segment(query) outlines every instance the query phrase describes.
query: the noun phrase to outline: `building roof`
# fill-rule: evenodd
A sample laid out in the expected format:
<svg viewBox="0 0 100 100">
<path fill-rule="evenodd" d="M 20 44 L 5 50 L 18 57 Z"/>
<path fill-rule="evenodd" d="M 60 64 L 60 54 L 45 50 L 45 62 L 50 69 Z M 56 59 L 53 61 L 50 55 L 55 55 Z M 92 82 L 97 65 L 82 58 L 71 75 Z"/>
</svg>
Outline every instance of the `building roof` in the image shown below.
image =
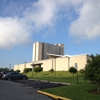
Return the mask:
<svg viewBox="0 0 100 100">
<path fill-rule="evenodd" d="M 52 54 L 50 53 L 45 53 L 49 56 L 58 57 L 64 56 L 62 55 Z"/>
<path fill-rule="evenodd" d="M 88 53 L 84 54 L 72 55 L 60 55 L 48 53 L 45 53 L 49 56 L 58 57 L 64 57 L 68 58 L 76 56 L 88 55 Z"/>
<path fill-rule="evenodd" d="M 74 55 L 64 55 L 61 57 L 71 57 L 78 56 L 89 55 L 87 52 L 86 54 L 82 54 Z"/>
</svg>

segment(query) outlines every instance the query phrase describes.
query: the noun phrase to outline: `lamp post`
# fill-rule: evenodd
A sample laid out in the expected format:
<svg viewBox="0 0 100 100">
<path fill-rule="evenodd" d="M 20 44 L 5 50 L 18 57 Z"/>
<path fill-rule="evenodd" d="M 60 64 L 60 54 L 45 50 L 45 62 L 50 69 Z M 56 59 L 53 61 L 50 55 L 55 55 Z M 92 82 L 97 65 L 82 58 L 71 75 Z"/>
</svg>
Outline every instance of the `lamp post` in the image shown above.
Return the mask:
<svg viewBox="0 0 100 100">
<path fill-rule="evenodd" d="M 25 62 L 24 69 L 26 68 L 26 63 L 28 62 Z"/>
<path fill-rule="evenodd" d="M 18 65 L 18 71 L 19 69 L 19 63 Z"/>
<path fill-rule="evenodd" d="M 34 66 L 32 66 L 32 79 L 33 77 Z"/>
<path fill-rule="evenodd" d="M 68 71 L 70 67 L 70 57 L 68 57 Z"/>
<path fill-rule="evenodd" d="M 26 66 L 27 61 L 26 63 L 25 61 L 24 67 L 24 71 L 22 72 L 25 72 Z"/>
<path fill-rule="evenodd" d="M 55 78 L 56 76 L 56 56 L 55 58 Z"/>
<path fill-rule="evenodd" d="M 75 69 L 77 70 L 77 83 L 79 83 L 78 78 L 78 72 L 77 68 L 78 70 L 78 66 L 76 62 L 75 65 Z"/>
<path fill-rule="evenodd" d="M 11 71 L 11 65 L 10 63 L 9 71 Z"/>
</svg>

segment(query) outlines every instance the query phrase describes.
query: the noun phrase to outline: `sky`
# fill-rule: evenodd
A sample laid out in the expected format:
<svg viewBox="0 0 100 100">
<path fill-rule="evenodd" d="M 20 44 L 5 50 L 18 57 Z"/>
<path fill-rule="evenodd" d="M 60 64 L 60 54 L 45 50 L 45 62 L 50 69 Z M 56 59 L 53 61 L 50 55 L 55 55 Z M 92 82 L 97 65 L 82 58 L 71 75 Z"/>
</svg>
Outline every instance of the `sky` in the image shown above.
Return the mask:
<svg viewBox="0 0 100 100">
<path fill-rule="evenodd" d="M 38 41 L 53 44 L 60 43 L 64 44 L 65 48 L 65 55 L 70 55 L 87 54 L 85 53 L 92 54 L 100 54 L 100 0 L 0 0 L 0 67 L 5 67 L 9 68 L 11 63 L 11 68 L 12 68 L 17 64 L 22 64 L 26 62 L 30 62 L 32 61 L 33 47 L 33 43 Z"/>
</svg>

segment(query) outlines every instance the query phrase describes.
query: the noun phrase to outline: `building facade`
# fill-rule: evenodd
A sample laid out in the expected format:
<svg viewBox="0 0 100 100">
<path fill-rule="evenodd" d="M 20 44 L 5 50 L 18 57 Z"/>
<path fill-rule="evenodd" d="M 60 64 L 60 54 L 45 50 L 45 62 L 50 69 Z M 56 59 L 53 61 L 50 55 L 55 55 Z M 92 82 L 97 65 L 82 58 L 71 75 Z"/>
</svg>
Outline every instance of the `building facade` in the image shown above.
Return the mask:
<svg viewBox="0 0 100 100">
<path fill-rule="evenodd" d="M 79 70 L 85 68 L 85 64 L 86 65 L 88 60 L 91 60 L 90 56 L 87 54 L 83 54 L 71 56 L 69 55 L 64 55 L 64 45 L 62 44 L 51 44 L 45 43 L 37 42 L 33 44 L 33 57 L 32 62 L 28 63 L 20 64 L 18 64 L 14 66 L 14 70 L 20 70 L 22 73 L 24 69 L 27 68 L 42 67 L 43 67 L 43 71 L 49 71 L 50 69 L 54 69 L 56 71 L 68 71 L 70 67 L 73 67 L 71 66 L 75 67 L 75 63 L 77 63 L 78 67 L 77 70 Z"/>
<path fill-rule="evenodd" d="M 36 61 L 47 59 L 48 59 L 48 57 L 47 53 L 55 54 L 60 55 L 64 55 L 64 45 L 62 44 L 53 44 L 45 43 L 37 42 L 33 44 L 33 61 L 32 59 L 33 62 Z"/>
</svg>

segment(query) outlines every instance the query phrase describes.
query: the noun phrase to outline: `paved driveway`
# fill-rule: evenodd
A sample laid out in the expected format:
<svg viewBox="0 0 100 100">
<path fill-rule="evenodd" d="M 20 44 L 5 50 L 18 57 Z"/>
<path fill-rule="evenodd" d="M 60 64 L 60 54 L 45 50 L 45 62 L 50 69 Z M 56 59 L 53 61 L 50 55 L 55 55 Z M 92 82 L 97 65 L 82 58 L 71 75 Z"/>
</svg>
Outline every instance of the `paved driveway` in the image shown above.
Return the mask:
<svg viewBox="0 0 100 100">
<path fill-rule="evenodd" d="M 30 87 L 19 83 L 15 83 L 10 81 L 0 80 L 0 100 L 54 100 L 44 95 L 37 93 L 36 89 Z"/>
<path fill-rule="evenodd" d="M 27 86 L 33 87 L 33 88 L 38 90 L 39 88 L 39 90 L 49 88 L 55 87 L 64 86 L 66 84 L 57 83 L 46 81 L 32 80 L 16 80 L 12 82 L 19 83 L 23 84 Z"/>
</svg>

